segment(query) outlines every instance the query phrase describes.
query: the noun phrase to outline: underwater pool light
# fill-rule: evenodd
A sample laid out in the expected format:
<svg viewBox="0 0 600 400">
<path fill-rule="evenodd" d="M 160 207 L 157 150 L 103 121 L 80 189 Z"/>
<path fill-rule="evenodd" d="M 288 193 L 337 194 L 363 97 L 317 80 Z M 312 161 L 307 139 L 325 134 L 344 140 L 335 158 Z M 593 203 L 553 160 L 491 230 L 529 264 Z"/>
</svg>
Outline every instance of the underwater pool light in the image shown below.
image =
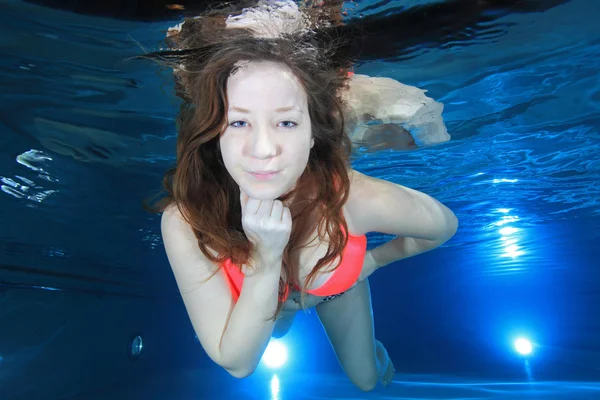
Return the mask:
<svg viewBox="0 0 600 400">
<path fill-rule="evenodd" d="M 528 339 L 522 337 L 515 339 L 514 344 L 515 350 L 520 354 L 525 356 L 531 354 L 531 353 L 533 349 L 532 344 Z"/>
<path fill-rule="evenodd" d="M 266 349 L 264 353 L 262 358 L 262 362 L 268 367 L 273 369 L 282 367 L 287 361 L 288 355 L 287 348 L 284 343 L 278 340 L 272 339 Z"/>
<path fill-rule="evenodd" d="M 139 358 L 141 354 L 144 347 L 143 340 L 141 336 L 137 335 L 133 337 L 129 346 L 129 351 L 128 355 L 130 359 L 134 360 Z"/>
</svg>

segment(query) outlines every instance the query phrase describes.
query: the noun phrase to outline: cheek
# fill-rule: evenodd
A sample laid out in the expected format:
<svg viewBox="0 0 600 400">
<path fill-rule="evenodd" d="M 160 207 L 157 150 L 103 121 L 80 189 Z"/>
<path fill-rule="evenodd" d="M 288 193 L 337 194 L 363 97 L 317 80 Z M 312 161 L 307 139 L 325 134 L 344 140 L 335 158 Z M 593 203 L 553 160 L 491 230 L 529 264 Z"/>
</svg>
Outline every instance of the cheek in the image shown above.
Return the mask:
<svg viewBox="0 0 600 400">
<path fill-rule="evenodd" d="M 290 146 L 293 151 L 299 155 L 304 154 L 309 152 L 312 147 L 313 140 L 310 134 L 302 134 L 304 135 L 299 135 L 294 138 Z"/>
<path fill-rule="evenodd" d="M 228 140 L 228 138 L 221 137 L 220 142 L 220 148 L 221 156 L 226 167 L 229 170 L 231 166 L 235 163 L 235 160 L 239 158 L 236 154 L 235 141 Z"/>
<path fill-rule="evenodd" d="M 285 154 L 283 158 L 287 160 L 288 165 L 292 164 L 291 165 L 293 170 L 300 174 L 305 169 L 308 163 L 311 149 L 310 148 L 310 142 L 301 142 L 303 143 L 298 143 L 285 152 Z"/>
<path fill-rule="evenodd" d="M 302 145 L 298 146 L 299 151 L 301 149 L 302 156 L 306 159 L 308 159 L 310 153 L 313 146 L 313 138 L 309 137 L 300 144 Z"/>
</svg>

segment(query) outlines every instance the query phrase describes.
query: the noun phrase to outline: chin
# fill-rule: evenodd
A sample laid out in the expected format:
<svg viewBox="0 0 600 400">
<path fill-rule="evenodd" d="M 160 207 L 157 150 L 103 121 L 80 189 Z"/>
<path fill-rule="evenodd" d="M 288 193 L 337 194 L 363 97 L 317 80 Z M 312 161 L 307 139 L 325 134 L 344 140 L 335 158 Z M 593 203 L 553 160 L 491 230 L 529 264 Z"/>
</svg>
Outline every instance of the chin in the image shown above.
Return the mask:
<svg viewBox="0 0 600 400">
<path fill-rule="evenodd" d="M 280 185 L 258 184 L 247 184 L 242 186 L 242 188 L 246 194 L 250 197 L 261 200 L 272 200 L 277 199 L 287 193 L 292 188 L 288 188 L 287 185 Z"/>
<path fill-rule="evenodd" d="M 260 200 L 274 200 L 282 196 L 287 191 L 277 190 L 271 190 L 251 188 L 246 189 L 243 190 L 251 197 Z"/>
</svg>

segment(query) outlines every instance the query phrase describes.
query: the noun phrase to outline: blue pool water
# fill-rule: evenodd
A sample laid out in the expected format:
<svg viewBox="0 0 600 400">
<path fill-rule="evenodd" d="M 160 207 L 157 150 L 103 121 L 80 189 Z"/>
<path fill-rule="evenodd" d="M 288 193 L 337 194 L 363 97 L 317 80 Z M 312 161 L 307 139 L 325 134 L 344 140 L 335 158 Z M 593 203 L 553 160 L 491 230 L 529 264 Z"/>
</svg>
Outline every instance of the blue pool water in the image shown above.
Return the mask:
<svg viewBox="0 0 600 400">
<path fill-rule="evenodd" d="M 88 16 L 12 0 L 3 2 L 0 17 L 0 105 L 0 398 L 5 399 L 413 399 L 600 399 L 600 153 L 600 4 L 589 0 L 521 2 L 532 6 L 518 12 L 488 11 L 476 24 L 427 36 L 388 58 L 362 60 L 355 71 L 374 76 L 385 76 L 428 90 L 427 95 L 445 104 L 443 116 L 452 140 L 412 151 L 359 151 L 353 165 L 357 170 L 424 191 L 450 206 L 461 220 L 458 234 L 442 248 L 385 268 L 371 278 L 376 333 L 393 358 L 397 372 L 393 386 L 361 394 L 343 375 L 313 312 L 301 316 L 283 342 L 289 354 L 287 364 L 275 371 L 262 364 L 254 376 L 242 381 L 230 377 L 207 359 L 194 336 L 178 294 L 161 243 L 158 218 L 143 211 L 141 201 L 159 187 L 161 175 L 174 160 L 176 102 L 168 72 L 142 61 L 122 62 L 128 57 L 159 46 L 166 29 L 178 21 L 138 22 Z M 440 1 L 362 2 L 353 7 L 348 17 L 400 15 L 452 3 Z M 529 339 L 533 352 L 522 356 L 513 347 L 517 338 Z M 139 358 L 131 355 L 131 342 L 137 335 L 144 340 Z M 386 238 L 369 235 L 369 247 Z M 418 31 L 422 20 L 407 29 Z"/>
</svg>

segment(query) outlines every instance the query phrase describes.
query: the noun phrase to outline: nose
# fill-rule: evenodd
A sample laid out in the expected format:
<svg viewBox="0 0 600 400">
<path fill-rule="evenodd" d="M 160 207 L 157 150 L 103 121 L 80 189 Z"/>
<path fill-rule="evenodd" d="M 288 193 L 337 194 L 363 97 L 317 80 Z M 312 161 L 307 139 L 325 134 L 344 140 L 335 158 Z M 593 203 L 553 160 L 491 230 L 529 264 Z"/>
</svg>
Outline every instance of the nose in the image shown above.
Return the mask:
<svg viewBox="0 0 600 400">
<path fill-rule="evenodd" d="M 250 146 L 250 152 L 253 157 L 261 159 L 267 159 L 276 156 L 278 151 L 278 144 L 274 132 L 267 127 L 262 126 L 253 130 Z"/>
</svg>

